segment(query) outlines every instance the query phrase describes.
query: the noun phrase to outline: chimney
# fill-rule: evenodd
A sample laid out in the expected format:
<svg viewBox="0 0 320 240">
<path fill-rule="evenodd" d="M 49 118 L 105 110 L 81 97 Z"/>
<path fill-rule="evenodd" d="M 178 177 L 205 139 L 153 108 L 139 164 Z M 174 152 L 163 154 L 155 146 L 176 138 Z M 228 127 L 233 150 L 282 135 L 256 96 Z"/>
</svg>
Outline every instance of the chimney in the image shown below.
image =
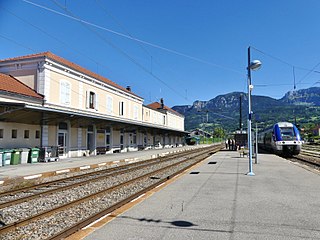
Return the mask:
<svg viewBox="0 0 320 240">
<path fill-rule="evenodd" d="M 131 86 L 127 86 L 126 89 L 127 90 L 131 92 Z"/>
<path fill-rule="evenodd" d="M 163 98 L 160 99 L 161 109 L 164 109 L 164 102 Z"/>
</svg>

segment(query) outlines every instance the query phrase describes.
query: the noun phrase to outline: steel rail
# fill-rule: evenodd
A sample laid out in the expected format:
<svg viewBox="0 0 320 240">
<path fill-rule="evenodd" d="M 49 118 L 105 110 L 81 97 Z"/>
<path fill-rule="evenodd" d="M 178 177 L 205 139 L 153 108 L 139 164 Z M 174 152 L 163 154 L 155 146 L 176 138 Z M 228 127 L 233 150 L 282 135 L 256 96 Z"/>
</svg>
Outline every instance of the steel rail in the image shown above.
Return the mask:
<svg viewBox="0 0 320 240">
<path fill-rule="evenodd" d="M 177 157 L 186 155 L 186 153 L 194 153 L 198 151 L 198 149 L 191 149 L 193 150 L 176 153 L 175 154 L 163 157 L 159 157 L 154 159 L 149 159 L 142 161 L 126 164 L 121 166 L 113 167 L 110 168 L 77 175 L 55 180 L 26 187 L 12 190 L 0 193 L 0 198 L 12 195 L 19 193 L 37 189 L 38 188 L 49 187 L 53 185 L 57 185 L 62 183 L 66 183 L 71 181 L 75 181 L 79 179 L 84 180 L 81 182 L 85 182 L 89 179 L 83 179 L 86 177 L 90 177 L 94 175 L 103 174 L 109 173 L 115 171 L 119 171 L 122 169 L 138 165 L 139 166 L 140 166 L 145 163 L 147 164 L 151 162 L 156 162 L 160 160 L 164 160 L 168 159 L 169 160 Z M 0 208 L 2 208 L 3 207 L 0 202 Z M 45 190 L 44 192 L 41 193 L 45 193 Z"/>
<path fill-rule="evenodd" d="M 292 158 L 304 163 L 306 163 L 315 167 L 320 167 L 320 159 L 317 157 L 310 158 L 310 155 L 306 156 L 299 154 L 301 155 L 293 156 Z"/>
<path fill-rule="evenodd" d="M 71 183 L 67 185 L 63 186 L 57 186 L 57 188 L 52 189 L 43 191 L 43 192 L 34 193 L 31 195 L 23 197 L 9 201 L 1 203 L 0 204 L 0 209 L 17 204 L 31 200 L 39 197 L 43 197 L 43 196 L 73 188 L 83 185 L 87 184 L 89 180 L 90 182 L 99 181 L 105 178 L 112 177 L 121 174 L 130 173 L 128 172 L 144 168 L 161 163 L 173 160 L 170 158 L 166 159 L 162 159 L 160 163 L 159 160 L 155 161 L 147 161 L 143 163 L 145 164 L 131 166 L 130 168 L 126 168 L 121 170 L 117 169 L 119 171 L 110 172 L 108 171 L 98 176 L 92 179 L 87 179 L 80 182 Z"/>
<path fill-rule="evenodd" d="M 192 164 L 187 166 L 172 174 L 166 177 L 161 179 L 157 182 L 138 192 L 124 199 L 108 208 L 101 211 L 83 220 L 76 224 L 49 238 L 46 240 L 57 240 L 65 238 L 78 231 L 95 221 L 108 214 L 114 211 L 124 205 L 135 199 L 145 193 L 155 188 L 161 184 L 172 178 L 177 175 L 185 171 L 196 164 L 202 161 L 208 157 L 208 155 L 207 155 L 202 158 L 200 158 Z M 215 153 L 216 152 L 220 150 L 220 148 L 215 149 Z M 205 155 L 206 153 L 202 154 Z"/>
<path fill-rule="evenodd" d="M 190 158 L 184 160 L 165 167 L 138 177 L 130 180 L 108 188 L 101 191 L 97 193 L 90 194 L 84 197 L 70 202 L 59 206 L 53 209 L 47 210 L 41 213 L 35 215 L 31 217 L 4 226 L 0 228 L 0 234 L 10 231 L 22 226 L 26 225 L 30 222 L 34 221 L 43 217 L 54 214 L 56 212 L 69 208 L 73 206 L 97 197 L 99 196 L 115 190 L 117 189 L 133 183 L 142 179 L 156 174 L 183 163 L 191 160 L 190 159 Z M 205 149 L 207 150 L 203 152 L 197 156 L 195 157 L 198 157 L 202 155 L 205 155 L 212 151 L 212 149 Z"/>
</svg>

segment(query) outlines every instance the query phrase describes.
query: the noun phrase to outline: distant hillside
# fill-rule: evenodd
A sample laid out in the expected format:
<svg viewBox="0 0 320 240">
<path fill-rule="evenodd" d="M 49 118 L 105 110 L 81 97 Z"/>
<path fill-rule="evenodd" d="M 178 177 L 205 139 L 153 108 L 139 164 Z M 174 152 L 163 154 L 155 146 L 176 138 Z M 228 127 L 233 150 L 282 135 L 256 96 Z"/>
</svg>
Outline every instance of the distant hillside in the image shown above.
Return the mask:
<svg viewBox="0 0 320 240">
<path fill-rule="evenodd" d="M 319 115 L 320 111 L 320 87 L 314 87 L 312 88 L 299 90 L 294 92 L 287 92 L 284 97 L 279 100 L 264 96 L 252 96 L 252 110 L 254 113 L 254 120 L 257 119 L 261 128 L 273 125 L 275 122 L 282 121 L 296 122 L 301 125 L 311 122 L 319 123 L 320 121 Z M 224 95 L 220 95 L 208 101 L 196 101 L 191 105 L 177 106 L 171 107 L 176 111 L 184 115 L 186 130 L 190 130 L 196 128 L 202 128 L 212 132 L 214 128 L 221 127 L 228 131 L 234 131 L 240 128 L 240 95 L 242 100 L 242 119 L 243 129 L 245 129 L 247 124 L 248 104 L 247 94 L 242 92 L 233 92 Z"/>
<path fill-rule="evenodd" d="M 293 91 L 287 92 L 283 98 L 279 100 L 285 103 L 297 105 L 303 105 L 316 106 L 320 106 L 320 88 L 318 87 L 311 87 L 313 88 L 299 90 L 297 91 Z"/>
</svg>

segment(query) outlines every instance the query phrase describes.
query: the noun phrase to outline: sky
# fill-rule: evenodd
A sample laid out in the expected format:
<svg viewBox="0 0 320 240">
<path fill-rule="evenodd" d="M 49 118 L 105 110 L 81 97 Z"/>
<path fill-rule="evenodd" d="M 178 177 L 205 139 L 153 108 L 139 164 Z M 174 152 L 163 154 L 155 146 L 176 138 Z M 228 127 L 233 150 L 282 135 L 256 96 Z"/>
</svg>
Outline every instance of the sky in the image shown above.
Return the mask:
<svg viewBox="0 0 320 240">
<path fill-rule="evenodd" d="M 132 91 L 143 98 L 146 105 L 164 98 L 164 104 L 170 107 L 177 105 L 191 105 L 195 100 L 207 101 L 219 95 L 234 92 L 247 92 L 247 82 L 248 46 L 251 50 L 251 60 L 257 59 L 262 62 L 262 68 L 252 73 L 253 95 L 263 95 L 278 99 L 284 96 L 285 92 L 317 86 L 320 87 L 320 0 L 261 0 L 257 1 L 245 0 L 119 0 L 0 0 L 0 59 L 13 57 L 48 51 L 99 74 L 124 87 L 131 86 Z"/>
</svg>

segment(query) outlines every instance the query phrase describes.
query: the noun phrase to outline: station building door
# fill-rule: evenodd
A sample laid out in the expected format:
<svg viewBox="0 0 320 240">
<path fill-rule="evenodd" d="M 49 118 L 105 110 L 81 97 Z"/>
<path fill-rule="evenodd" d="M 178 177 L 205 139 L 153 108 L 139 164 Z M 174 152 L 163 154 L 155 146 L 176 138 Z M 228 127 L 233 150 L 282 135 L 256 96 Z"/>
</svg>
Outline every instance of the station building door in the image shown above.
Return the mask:
<svg viewBox="0 0 320 240">
<path fill-rule="evenodd" d="M 63 157 L 61 158 L 67 157 L 68 151 L 68 141 L 69 137 L 68 130 L 68 124 L 64 122 L 60 122 L 58 128 L 58 151 L 59 157 Z"/>
<path fill-rule="evenodd" d="M 89 127 L 88 125 L 87 132 L 87 150 L 89 151 L 89 155 L 93 154 L 95 150 L 95 140 L 94 127 L 95 126 L 91 125 Z"/>
</svg>

